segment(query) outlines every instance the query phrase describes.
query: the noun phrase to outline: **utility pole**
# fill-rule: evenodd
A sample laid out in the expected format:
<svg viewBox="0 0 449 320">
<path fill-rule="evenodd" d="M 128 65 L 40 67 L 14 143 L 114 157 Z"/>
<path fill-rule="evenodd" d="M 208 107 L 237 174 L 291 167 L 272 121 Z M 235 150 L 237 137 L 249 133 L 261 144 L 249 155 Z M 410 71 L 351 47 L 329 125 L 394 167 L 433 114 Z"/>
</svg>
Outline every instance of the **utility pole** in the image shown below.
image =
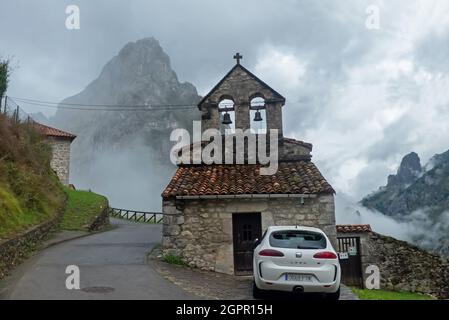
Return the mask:
<svg viewBox="0 0 449 320">
<path fill-rule="evenodd" d="M 15 120 L 17 124 L 19 121 L 19 108 L 17 105 L 15 115 Z"/>
</svg>

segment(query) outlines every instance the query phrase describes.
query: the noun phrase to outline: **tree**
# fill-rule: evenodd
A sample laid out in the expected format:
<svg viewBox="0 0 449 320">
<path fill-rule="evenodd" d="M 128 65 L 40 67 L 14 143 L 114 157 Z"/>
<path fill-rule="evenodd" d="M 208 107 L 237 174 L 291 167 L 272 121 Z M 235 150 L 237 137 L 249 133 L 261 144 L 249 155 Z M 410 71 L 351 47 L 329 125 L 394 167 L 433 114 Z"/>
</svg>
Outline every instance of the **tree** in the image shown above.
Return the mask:
<svg viewBox="0 0 449 320">
<path fill-rule="evenodd" d="M 8 86 L 9 78 L 11 72 L 10 65 L 10 60 L 8 59 L 0 59 L 0 102 L 1 100 L 5 94 Z"/>
</svg>

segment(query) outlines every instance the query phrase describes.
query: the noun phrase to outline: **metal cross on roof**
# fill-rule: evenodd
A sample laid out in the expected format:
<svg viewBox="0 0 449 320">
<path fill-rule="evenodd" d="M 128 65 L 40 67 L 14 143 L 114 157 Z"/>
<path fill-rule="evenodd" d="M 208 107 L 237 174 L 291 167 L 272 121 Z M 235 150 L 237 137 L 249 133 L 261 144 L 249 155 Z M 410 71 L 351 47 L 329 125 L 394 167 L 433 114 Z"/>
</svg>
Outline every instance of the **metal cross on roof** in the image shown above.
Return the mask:
<svg viewBox="0 0 449 320">
<path fill-rule="evenodd" d="M 239 63 L 240 65 L 240 61 L 243 57 L 238 51 L 234 56 L 233 58 L 236 59 L 238 65 Z"/>
</svg>

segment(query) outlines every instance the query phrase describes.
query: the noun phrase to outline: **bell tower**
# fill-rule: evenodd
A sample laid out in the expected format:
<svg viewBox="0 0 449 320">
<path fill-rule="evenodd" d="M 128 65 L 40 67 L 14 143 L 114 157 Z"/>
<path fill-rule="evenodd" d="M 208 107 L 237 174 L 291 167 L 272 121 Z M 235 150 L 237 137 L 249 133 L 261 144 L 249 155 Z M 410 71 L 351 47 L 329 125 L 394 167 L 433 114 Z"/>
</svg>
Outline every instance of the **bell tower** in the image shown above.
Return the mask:
<svg viewBox="0 0 449 320">
<path fill-rule="evenodd" d="M 244 130 L 251 129 L 252 132 L 259 134 L 269 133 L 270 130 L 277 129 L 279 134 L 279 138 L 283 138 L 282 108 L 285 103 L 285 98 L 240 64 L 243 57 L 240 53 L 236 53 L 234 57 L 236 64 L 212 89 L 199 103 L 198 107 L 201 112 L 202 118 L 202 126 L 203 130 L 211 128 L 219 129 L 223 134 L 228 133 L 232 133 L 232 129 L 240 129 Z"/>
</svg>

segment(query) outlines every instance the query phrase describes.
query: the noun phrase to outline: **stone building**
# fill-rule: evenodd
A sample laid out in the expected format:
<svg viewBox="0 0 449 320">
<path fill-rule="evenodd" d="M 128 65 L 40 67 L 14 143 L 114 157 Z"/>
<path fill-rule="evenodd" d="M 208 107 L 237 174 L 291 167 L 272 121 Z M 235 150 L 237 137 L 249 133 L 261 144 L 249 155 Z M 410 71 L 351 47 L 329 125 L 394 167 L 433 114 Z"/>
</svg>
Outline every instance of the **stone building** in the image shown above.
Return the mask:
<svg viewBox="0 0 449 320">
<path fill-rule="evenodd" d="M 258 161 L 251 163 L 245 156 L 245 164 L 206 164 L 202 162 L 198 164 L 180 163 L 176 172 L 162 194 L 162 207 L 164 216 L 162 250 L 165 255 L 172 254 L 180 257 L 191 266 L 213 271 L 230 274 L 244 274 L 252 271 L 252 255 L 254 239 L 261 237 L 264 230 L 271 225 L 299 225 L 320 227 L 327 233 L 335 244 L 336 238 L 334 199 L 334 190 L 311 161 L 312 145 L 298 140 L 283 137 L 282 112 L 286 99 L 240 64 L 240 55 L 236 54 L 237 63 L 224 77 L 198 104 L 202 117 L 202 130 L 213 129 L 223 129 L 223 121 L 230 131 L 223 131 L 223 139 L 226 134 L 232 134 L 232 129 L 249 129 L 257 137 L 277 131 L 277 139 L 279 151 L 278 170 L 273 175 L 260 175 L 260 169 L 264 166 Z M 193 144 L 181 149 L 183 153 L 188 147 L 192 152 Z"/>
<path fill-rule="evenodd" d="M 373 271 L 369 268 L 374 266 L 378 268 L 380 289 L 396 291 L 408 291 L 429 294 L 441 299 L 449 299 L 449 260 L 445 258 L 426 251 L 406 242 L 374 232 L 369 225 L 337 225 L 338 246 L 336 247 L 340 255 L 340 264 L 342 268 L 342 282 L 351 286 L 365 287 Z"/>
<path fill-rule="evenodd" d="M 370 237 L 373 233 L 370 225 L 366 224 L 359 224 L 355 225 L 337 225 L 337 240 L 338 244 L 335 249 L 340 253 L 346 254 L 340 258 L 340 264 L 342 268 L 342 282 L 348 285 L 363 288 L 368 275 L 365 271 L 371 265 L 375 263 L 373 256 L 373 252 L 369 249 L 370 245 Z"/>
<path fill-rule="evenodd" d="M 69 184 L 70 156 L 70 148 L 72 141 L 77 137 L 70 133 L 35 122 L 34 124 L 36 129 L 42 134 L 46 136 L 48 142 L 52 148 L 52 155 L 51 166 L 56 173 L 60 180 L 65 186 Z"/>
</svg>

